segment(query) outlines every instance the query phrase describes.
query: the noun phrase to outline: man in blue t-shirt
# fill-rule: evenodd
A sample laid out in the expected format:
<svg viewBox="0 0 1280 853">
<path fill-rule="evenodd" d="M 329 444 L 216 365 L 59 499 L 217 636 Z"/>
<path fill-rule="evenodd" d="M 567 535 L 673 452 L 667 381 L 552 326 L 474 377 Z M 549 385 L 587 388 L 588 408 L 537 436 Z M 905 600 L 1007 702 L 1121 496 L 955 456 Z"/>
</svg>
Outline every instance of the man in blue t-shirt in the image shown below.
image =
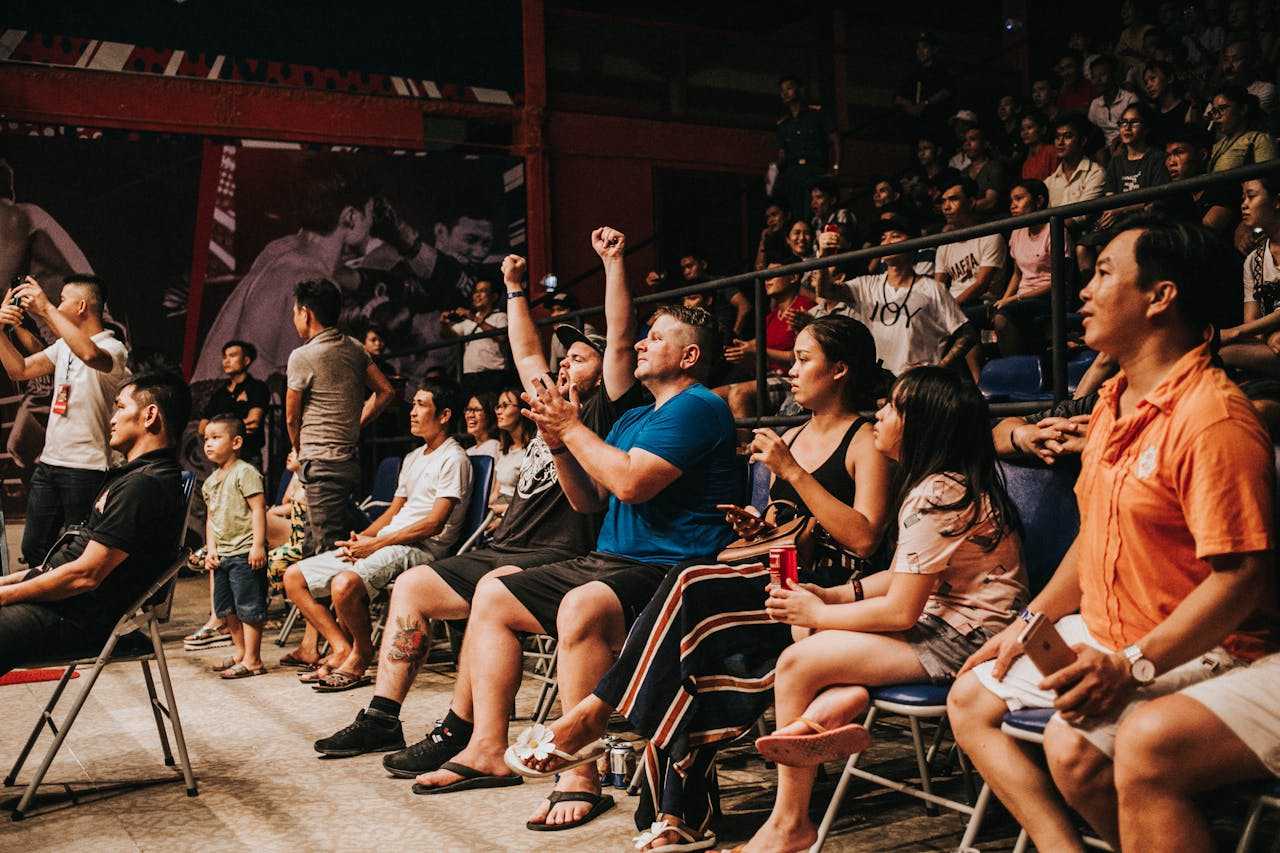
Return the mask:
<svg viewBox="0 0 1280 853">
<path fill-rule="evenodd" d="M 735 456 L 733 419 L 725 403 L 700 383 L 721 347 L 716 320 L 704 309 L 660 308 L 647 336 L 636 344 L 635 378 L 653 395 L 654 404 L 624 412 L 604 439 L 580 421 L 577 388 L 565 399 L 549 376 L 535 382 L 529 411 L 556 460 L 557 477 L 574 510 L 585 513 L 607 510 L 595 550 L 585 556 L 484 579 L 473 600 L 464 653 L 465 664 L 479 681 L 519 678 L 508 662 L 518 660 L 519 632 L 558 635 L 558 677 L 564 708 L 583 700 L 614 660 L 635 617 L 644 609 L 672 565 L 713 558 L 733 537 L 716 505 L 741 500 L 743 467 Z M 426 787 L 458 789 L 466 771 L 480 771 L 467 787 L 513 784 L 514 778 L 502 762 L 508 707 L 495 707 L 494 729 L 504 736 L 482 741 L 482 703 L 476 702 L 475 730 L 470 743 L 451 765 L 418 780 Z M 580 798 L 542 807 L 532 822 L 559 825 L 581 821 L 597 804 Z M 599 799 L 599 786 L 592 766 L 563 772 L 556 789 Z"/>
</svg>

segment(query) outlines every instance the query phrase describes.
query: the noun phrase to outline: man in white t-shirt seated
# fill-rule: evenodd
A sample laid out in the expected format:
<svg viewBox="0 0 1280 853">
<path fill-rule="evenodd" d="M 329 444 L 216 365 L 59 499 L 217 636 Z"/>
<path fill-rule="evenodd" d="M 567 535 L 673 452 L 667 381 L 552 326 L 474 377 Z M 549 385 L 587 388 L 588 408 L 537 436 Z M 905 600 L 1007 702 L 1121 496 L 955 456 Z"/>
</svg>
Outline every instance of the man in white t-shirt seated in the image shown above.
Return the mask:
<svg viewBox="0 0 1280 853">
<path fill-rule="evenodd" d="M 126 346 L 103 327 L 104 285 L 95 275 L 69 275 L 65 279 L 59 304 L 52 304 L 35 278 L 28 276 L 19 287 L 6 294 L 0 313 L 0 328 L 18 326 L 25 311 L 42 321 L 59 339 L 42 351 L 25 357 L 18 352 L 8 334 L 0 334 L 0 361 L 11 380 L 22 381 L 53 373 L 53 395 L 43 451 L 37 462 L 30 483 L 22 547 L 23 558 L 29 566 L 39 566 L 64 526 L 84 522 L 103 483 L 109 462 L 108 425 L 117 392 L 128 376 Z"/>
<path fill-rule="evenodd" d="M 853 278 L 842 285 L 830 285 L 823 294 L 824 298 L 850 302 L 854 316 L 867 326 L 875 340 L 877 353 L 884 368 L 897 375 L 910 366 L 925 364 L 959 367 L 966 354 L 977 341 L 977 333 L 946 288 L 934 279 L 915 272 L 912 252 L 884 257 L 886 272 Z M 901 217 L 893 216 L 880 222 L 882 246 L 902 242 L 918 235 L 915 227 Z"/>
<path fill-rule="evenodd" d="M 303 560 L 288 568 L 283 581 L 287 595 L 305 617 L 328 641 L 332 650 L 313 676 L 316 690 L 333 693 L 370 683 L 364 673 L 375 653 L 372 645 L 369 606 L 371 599 L 406 569 L 446 556 L 460 535 L 472 482 L 471 464 L 464 449 L 449 434 L 449 425 L 459 408 L 460 390 L 452 383 L 428 381 L 415 392 L 410 413 L 410 431 L 425 443 L 407 455 L 403 462 L 394 499 L 386 511 L 363 531 L 337 543 L 338 548 Z M 330 595 L 337 618 L 316 598 Z"/>
<path fill-rule="evenodd" d="M 510 363 L 503 349 L 506 339 L 496 337 L 470 341 L 464 344 L 463 359 L 464 385 L 469 393 L 501 390 L 508 384 Z M 499 302 L 500 298 L 492 282 L 484 279 L 476 282 L 471 296 L 472 308 L 459 308 L 443 316 L 444 325 L 443 332 L 447 335 L 464 336 L 503 329 L 507 326 L 507 316 Z"/>
</svg>

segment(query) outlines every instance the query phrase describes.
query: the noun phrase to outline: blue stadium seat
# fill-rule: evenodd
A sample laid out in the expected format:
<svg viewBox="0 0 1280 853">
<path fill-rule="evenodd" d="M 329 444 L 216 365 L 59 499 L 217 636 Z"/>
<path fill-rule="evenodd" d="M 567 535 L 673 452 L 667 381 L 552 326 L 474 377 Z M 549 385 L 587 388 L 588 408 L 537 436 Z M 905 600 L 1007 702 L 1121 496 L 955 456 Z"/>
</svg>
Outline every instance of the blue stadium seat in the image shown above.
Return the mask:
<svg viewBox="0 0 1280 853">
<path fill-rule="evenodd" d="M 1010 497 L 1017 508 L 1023 525 L 1023 554 L 1032 595 L 1037 594 L 1046 584 L 1076 536 L 1079 525 L 1079 513 L 1073 490 L 1078 473 L 1078 463 L 1064 460 L 1051 467 L 1032 467 L 1003 462 L 999 463 Z"/>
<path fill-rule="evenodd" d="M 748 476 L 749 486 L 749 499 L 750 505 L 763 512 L 769 501 L 769 495 L 771 472 L 762 462 L 750 462 Z"/>
<path fill-rule="evenodd" d="M 979 385 L 988 402 L 1014 402 L 1052 400 L 1052 394 L 1047 390 L 1043 366 L 1038 355 L 1020 355 L 994 359 L 983 366 Z"/>
<path fill-rule="evenodd" d="M 938 685 L 926 683 L 911 683 L 870 688 L 869 692 L 873 701 L 890 702 L 896 704 L 920 707 L 928 707 L 945 706 L 950 685 Z"/>
<path fill-rule="evenodd" d="M 1096 359 L 1097 353 L 1092 350 L 1084 350 L 1072 356 L 1067 363 L 1067 389 L 1069 394 L 1074 394 L 1076 389 L 1084 375 Z"/>
<path fill-rule="evenodd" d="M 1031 735 L 1037 740 L 1041 740 L 1045 728 L 1056 711 L 1052 708 L 1026 708 L 1015 711 L 1010 711 L 1005 714 L 1002 720 L 1002 728 L 1015 736 Z"/>
<path fill-rule="evenodd" d="M 492 456 L 482 454 L 469 457 L 472 469 L 472 486 L 460 535 L 460 543 L 467 543 L 486 520 L 489 510 L 489 503 L 493 481 L 493 472 L 494 460 Z"/>
<path fill-rule="evenodd" d="M 274 505 L 278 505 L 282 503 L 292 481 L 293 472 L 285 469 L 278 486 L 274 501 Z"/>
</svg>

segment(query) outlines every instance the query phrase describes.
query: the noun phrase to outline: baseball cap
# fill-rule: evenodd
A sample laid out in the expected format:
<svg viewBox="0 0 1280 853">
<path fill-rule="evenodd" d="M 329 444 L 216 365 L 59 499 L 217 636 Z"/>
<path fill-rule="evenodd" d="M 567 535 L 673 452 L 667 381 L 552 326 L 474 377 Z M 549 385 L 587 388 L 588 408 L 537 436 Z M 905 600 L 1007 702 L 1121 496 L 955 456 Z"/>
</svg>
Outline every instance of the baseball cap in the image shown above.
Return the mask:
<svg viewBox="0 0 1280 853">
<path fill-rule="evenodd" d="M 918 236 L 919 232 L 915 225 L 905 217 L 897 214 L 895 214 L 880 220 L 877 224 L 876 231 L 877 235 L 882 238 L 885 233 L 889 231 L 896 231 L 907 235 L 909 238 Z"/>
<path fill-rule="evenodd" d="M 572 294 L 565 292 L 559 292 L 548 295 L 544 303 L 549 306 L 557 306 L 565 308 L 569 310 L 577 310 L 578 304 Z"/>
<path fill-rule="evenodd" d="M 586 332 L 569 323 L 562 323 L 553 327 L 553 332 L 562 345 L 567 349 L 574 343 L 579 342 L 585 343 L 600 354 L 604 354 L 607 344 L 606 338 L 602 335 Z"/>
</svg>

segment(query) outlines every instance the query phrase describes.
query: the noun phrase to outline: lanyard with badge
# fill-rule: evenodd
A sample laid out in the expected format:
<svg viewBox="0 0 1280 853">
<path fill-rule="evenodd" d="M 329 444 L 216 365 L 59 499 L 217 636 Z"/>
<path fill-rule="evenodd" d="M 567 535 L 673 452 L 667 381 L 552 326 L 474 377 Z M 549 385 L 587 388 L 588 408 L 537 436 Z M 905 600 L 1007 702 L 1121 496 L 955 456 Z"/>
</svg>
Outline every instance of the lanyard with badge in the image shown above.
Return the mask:
<svg viewBox="0 0 1280 853">
<path fill-rule="evenodd" d="M 51 403 L 51 414 L 65 416 L 68 409 L 71 390 L 71 385 L 70 381 L 74 358 L 68 345 L 66 349 L 67 362 L 63 374 L 64 381 L 56 386 Z"/>
</svg>

